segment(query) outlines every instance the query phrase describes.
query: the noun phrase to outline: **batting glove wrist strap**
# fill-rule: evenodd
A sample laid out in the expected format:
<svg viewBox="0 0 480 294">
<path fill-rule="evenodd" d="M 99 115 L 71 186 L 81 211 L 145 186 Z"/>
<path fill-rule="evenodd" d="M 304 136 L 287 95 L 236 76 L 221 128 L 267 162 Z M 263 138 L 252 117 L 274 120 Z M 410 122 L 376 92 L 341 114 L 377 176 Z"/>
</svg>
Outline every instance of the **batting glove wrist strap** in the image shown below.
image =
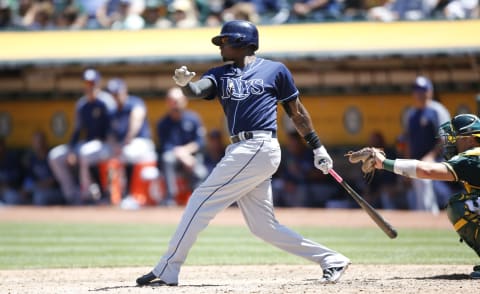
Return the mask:
<svg viewBox="0 0 480 294">
<path fill-rule="evenodd" d="M 322 144 L 318 136 L 315 131 L 313 131 L 308 134 L 304 136 L 304 138 L 307 143 L 312 149 L 316 149 L 322 147 Z"/>
</svg>

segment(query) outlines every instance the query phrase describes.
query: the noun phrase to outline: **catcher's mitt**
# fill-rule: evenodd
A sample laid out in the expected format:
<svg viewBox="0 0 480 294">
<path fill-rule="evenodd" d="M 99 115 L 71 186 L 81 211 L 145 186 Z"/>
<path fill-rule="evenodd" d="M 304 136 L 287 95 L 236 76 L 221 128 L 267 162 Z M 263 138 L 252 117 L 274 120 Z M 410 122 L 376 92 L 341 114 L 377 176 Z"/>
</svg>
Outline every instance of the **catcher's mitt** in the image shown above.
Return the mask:
<svg viewBox="0 0 480 294">
<path fill-rule="evenodd" d="M 380 153 L 385 156 L 384 150 L 378 148 L 372 147 L 365 147 L 361 149 L 356 151 L 350 151 L 344 155 L 350 159 L 348 160 L 352 163 L 362 162 L 361 169 L 367 182 L 371 182 L 373 178 L 375 171 L 375 163 L 376 153 Z"/>
</svg>

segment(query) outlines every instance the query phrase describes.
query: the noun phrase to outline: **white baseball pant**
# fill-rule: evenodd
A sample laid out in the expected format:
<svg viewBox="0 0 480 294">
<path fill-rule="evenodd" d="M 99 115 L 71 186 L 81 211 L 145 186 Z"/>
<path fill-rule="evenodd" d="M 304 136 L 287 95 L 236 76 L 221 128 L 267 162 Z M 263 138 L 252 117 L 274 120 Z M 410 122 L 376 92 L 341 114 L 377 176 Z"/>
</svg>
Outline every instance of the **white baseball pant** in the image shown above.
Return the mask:
<svg viewBox="0 0 480 294">
<path fill-rule="evenodd" d="M 169 244 L 167 251 L 153 270 L 154 274 L 167 283 L 178 283 L 180 268 L 184 262 L 199 233 L 204 229 L 215 215 L 236 201 L 251 232 L 258 237 L 271 244 L 281 249 L 319 264 L 323 268 L 346 266 L 350 262 L 347 257 L 313 241 L 306 239 L 297 233 L 279 223 L 275 218 L 273 206 L 271 184 L 271 176 L 277 169 L 280 163 L 281 153 L 279 144 L 277 139 L 271 137 L 270 132 L 260 132 L 255 133 L 254 138 L 229 145 L 226 150 L 226 154 L 213 170 L 206 180 L 194 191 L 190 198 L 178 227 Z"/>
</svg>

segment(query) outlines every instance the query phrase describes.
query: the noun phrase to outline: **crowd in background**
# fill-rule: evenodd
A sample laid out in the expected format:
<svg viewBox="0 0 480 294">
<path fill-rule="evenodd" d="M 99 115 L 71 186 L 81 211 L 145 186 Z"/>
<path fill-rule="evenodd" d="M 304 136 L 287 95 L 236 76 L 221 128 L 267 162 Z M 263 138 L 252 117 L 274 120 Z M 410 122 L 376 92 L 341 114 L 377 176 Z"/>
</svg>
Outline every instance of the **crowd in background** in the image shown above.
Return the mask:
<svg viewBox="0 0 480 294">
<path fill-rule="evenodd" d="M 67 30 L 90 29 L 126 29 L 135 30 L 147 28 L 190 28 L 202 26 L 218 26 L 226 21 L 234 19 L 245 19 L 257 24 L 277 24 L 307 22 L 340 21 L 380 21 L 384 22 L 408 20 L 443 19 L 453 20 L 479 18 L 480 13 L 479 0 L 0 0 L 0 30 Z"/>
</svg>

